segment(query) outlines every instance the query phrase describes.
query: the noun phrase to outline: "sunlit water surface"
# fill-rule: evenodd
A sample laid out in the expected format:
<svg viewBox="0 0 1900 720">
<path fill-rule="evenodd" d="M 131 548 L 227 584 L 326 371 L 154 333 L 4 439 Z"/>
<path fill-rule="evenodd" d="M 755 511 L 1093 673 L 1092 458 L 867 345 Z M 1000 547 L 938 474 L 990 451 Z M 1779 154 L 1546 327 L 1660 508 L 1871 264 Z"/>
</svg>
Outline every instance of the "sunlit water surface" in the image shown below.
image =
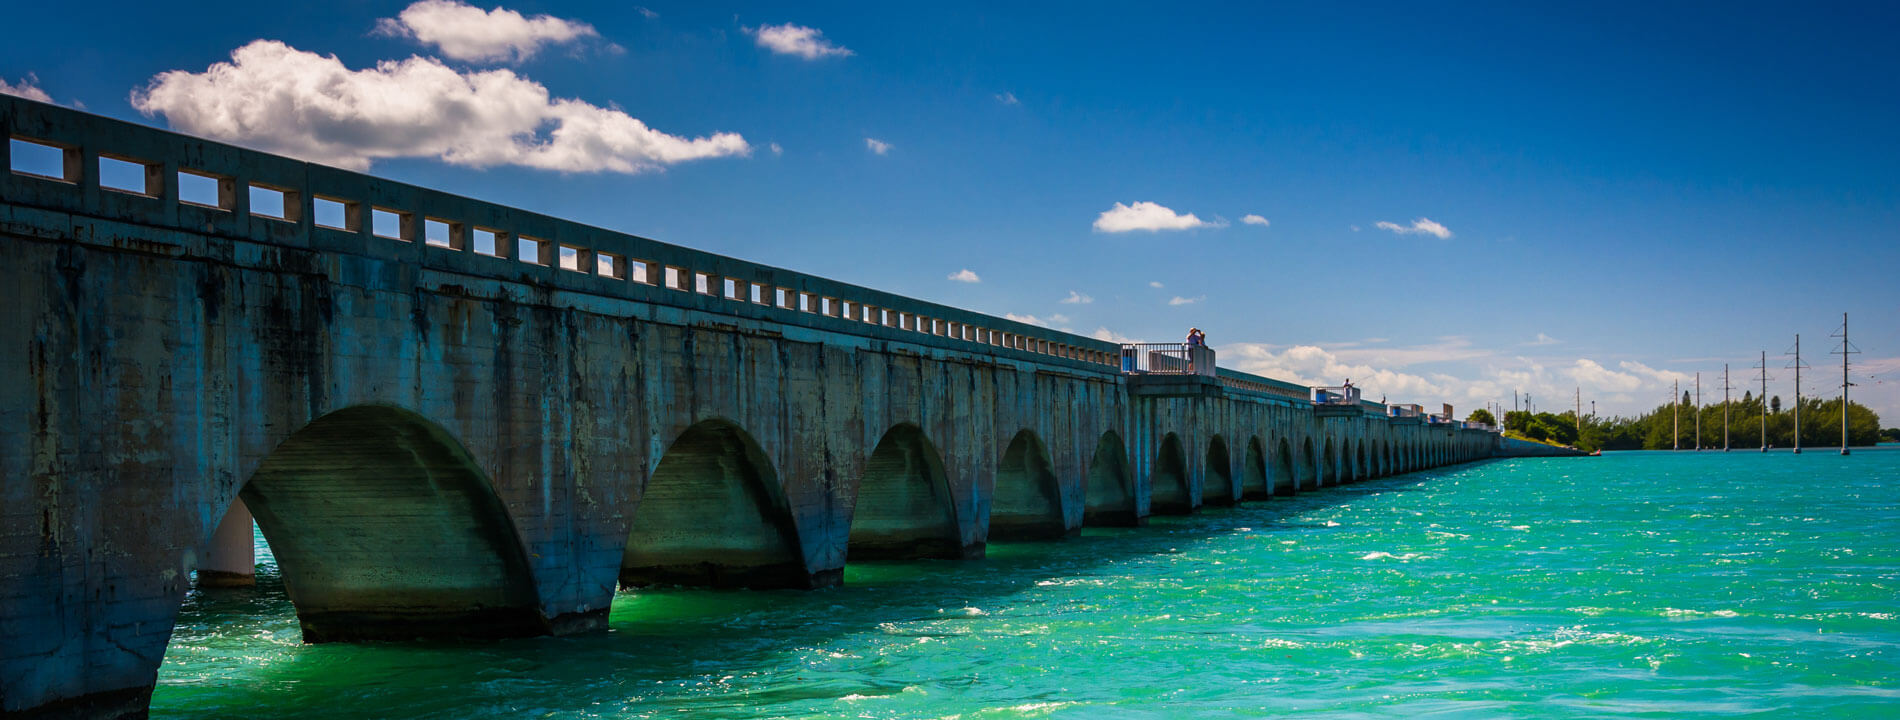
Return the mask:
<svg viewBox="0 0 1900 720">
<path fill-rule="evenodd" d="M 852 566 L 844 588 L 812 592 L 640 591 L 617 597 L 607 634 L 494 642 L 303 646 L 292 610 L 267 562 L 258 590 L 193 595 L 183 610 L 154 695 L 154 716 L 250 718 L 1017 717 L 1252 717 L 1299 713 L 1339 717 L 1900 717 L 1900 449 L 1884 448 L 1842 457 L 1832 453 L 1627 453 L 1589 459 L 1497 461 L 1404 476 L 1118 530 L 1095 530 L 1061 543 L 991 545 L 987 560 Z"/>
</svg>

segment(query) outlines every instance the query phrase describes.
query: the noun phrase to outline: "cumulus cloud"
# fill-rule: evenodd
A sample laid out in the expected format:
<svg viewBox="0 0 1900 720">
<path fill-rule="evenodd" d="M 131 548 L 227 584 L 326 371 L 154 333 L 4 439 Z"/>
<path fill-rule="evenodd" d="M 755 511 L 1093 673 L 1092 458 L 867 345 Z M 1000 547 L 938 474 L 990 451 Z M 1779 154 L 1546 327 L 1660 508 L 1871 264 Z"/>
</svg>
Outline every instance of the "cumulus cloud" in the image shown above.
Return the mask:
<svg viewBox="0 0 1900 720">
<path fill-rule="evenodd" d="M 515 165 L 568 172 L 642 173 L 693 160 L 750 154 L 749 144 L 735 132 L 690 139 L 657 131 L 619 109 L 595 106 L 575 99 L 554 99 L 543 85 L 504 69 L 462 73 L 430 57 L 381 62 L 372 68 L 350 70 L 336 57 L 302 51 L 276 41 L 257 40 L 232 52 L 232 61 L 215 63 L 200 73 L 177 70 L 159 74 L 131 96 L 132 105 L 147 116 L 164 115 L 173 129 L 360 171 L 382 158 L 429 157 L 468 167 Z"/>
<path fill-rule="evenodd" d="M 1539 332 L 1533 340 L 1523 343 L 1524 345 L 1533 346 L 1541 346 L 1558 344 L 1562 341 L 1551 337 L 1545 333 Z"/>
<path fill-rule="evenodd" d="M 956 282 L 967 283 L 981 283 L 979 275 L 968 268 L 949 274 L 948 279 Z"/>
<path fill-rule="evenodd" d="M 6 94 L 47 103 L 53 103 L 51 97 L 38 86 L 38 80 L 35 74 L 28 74 L 16 84 L 9 84 L 4 78 L 0 78 L 0 94 Z"/>
<path fill-rule="evenodd" d="M 1148 284 L 1150 288 L 1160 289 L 1165 287 L 1164 284 L 1159 281 L 1150 281 Z"/>
<path fill-rule="evenodd" d="M 1004 317 L 1008 320 L 1055 329 L 1068 329 L 1059 327 L 1071 321 L 1068 316 L 1061 314 L 1054 314 L 1044 317 L 1027 314 L 1006 313 Z"/>
<path fill-rule="evenodd" d="M 1071 290 L 1068 296 L 1060 301 L 1062 304 L 1088 304 L 1093 302 L 1093 297 Z"/>
<path fill-rule="evenodd" d="M 1415 402 L 1428 405 L 1436 398 L 1453 399 L 1452 390 L 1443 377 L 1436 378 L 1346 361 L 1334 353 L 1314 345 L 1297 345 L 1275 351 L 1273 346 L 1250 343 L 1235 343 L 1220 346 L 1223 364 L 1233 362 L 1236 369 L 1273 378 L 1311 386 L 1339 384 L 1349 378 L 1373 400 L 1383 395 L 1391 402 Z"/>
<path fill-rule="evenodd" d="M 881 156 L 887 155 L 894 145 L 877 139 L 866 137 L 865 139 L 866 147 L 873 153 Z"/>
<path fill-rule="evenodd" d="M 1569 376 L 1576 380 L 1579 386 L 1605 392 L 1628 392 L 1640 388 L 1643 384 L 1642 379 L 1632 374 L 1610 370 L 1593 360 L 1586 358 L 1580 358 L 1566 371 Z"/>
<path fill-rule="evenodd" d="M 1094 338 L 1106 342 L 1121 344 L 1134 344 L 1142 342 L 1135 338 L 1119 334 L 1103 326 L 1099 326 L 1090 336 Z"/>
<path fill-rule="evenodd" d="M 1409 227 L 1386 221 L 1379 221 L 1375 226 L 1380 229 L 1403 235 L 1410 234 L 1423 234 L 1432 235 L 1441 239 L 1448 239 L 1454 234 L 1445 226 L 1429 219 L 1421 217 L 1414 220 Z"/>
<path fill-rule="evenodd" d="M 1189 298 L 1178 296 L 1171 298 L 1168 303 L 1171 306 L 1178 306 L 1192 304 L 1200 302 L 1206 299 L 1205 295 Z"/>
<path fill-rule="evenodd" d="M 1244 224 L 1257 225 L 1265 227 L 1270 225 L 1270 221 L 1262 216 L 1255 214 L 1247 214 L 1240 219 Z"/>
<path fill-rule="evenodd" d="M 783 154 L 783 150 L 780 144 L 776 142 L 771 142 L 768 146 L 769 149 L 775 156 Z"/>
<path fill-rule="evenodd" d="M 660 18 L 659 13 L 643 6 L 638 6 L 634 9 L 647 19 L 651 20 Z"/>
<path fill-rule="evenodd" d="M 1020 105 L 1020 100 L 1011 92 L 1006 92 L 995 95 L 996 100 L 1002 104 L 1011 106 Z"/>
<path fill-rule="evenodd" d="M 376 28 L 377 34 L 409 38 L 436 49 L 448 58 L 469 62 L 522 62 L 532 57 L 545 46 L 560 45 L 598 36 L 597 31 L 587 23 L 544 15 L 527 17 L 515 11 L 499 7 L 488 11 L 454 0 L 421 0 L 405 8 L 397 17 L 379 19 Z"/>
<path fill-rule="evenodd" d="M 778 54 L 795 56 L 808 60 L 815 60 L 830 56 L 847 57 L 855 54 L 851 50 L 833 44 L 821 36 L 822 32 L 814 28 L 787 23 L 780 25 L 766 25 L 755 28 L 744 28 L 745 32 L 754 36 L 757 45 Z"/>
<path fill-rule="evenodd" d="M 1095 232 L 1114 233 L 1137 231 L 1176 231 L 1220 226 L 1215 223 L 1204 221 L 1193 214 L 1180 214 L 1171 209 L 1153 202 L 1142 201 L 1129 204 L 1115 203 L 1113 208 L 1101 213 L 1092 225 Z"/>
</svg>

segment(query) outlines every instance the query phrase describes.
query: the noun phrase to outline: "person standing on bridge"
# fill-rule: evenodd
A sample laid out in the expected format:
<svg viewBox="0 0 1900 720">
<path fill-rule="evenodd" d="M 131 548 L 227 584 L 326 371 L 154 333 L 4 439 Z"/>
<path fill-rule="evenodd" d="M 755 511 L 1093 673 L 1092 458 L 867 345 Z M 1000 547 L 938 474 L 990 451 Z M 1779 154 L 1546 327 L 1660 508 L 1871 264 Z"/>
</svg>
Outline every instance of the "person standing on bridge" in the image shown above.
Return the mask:
<svg viewBox="0 0 1900 720">
<path fill-rule="evenodd" d="M 1199 328 L 1190 328 L 1186 338 L 1186 345 L 1193 347 L 1205 346 L 1205 335 Z"/>
</svg>

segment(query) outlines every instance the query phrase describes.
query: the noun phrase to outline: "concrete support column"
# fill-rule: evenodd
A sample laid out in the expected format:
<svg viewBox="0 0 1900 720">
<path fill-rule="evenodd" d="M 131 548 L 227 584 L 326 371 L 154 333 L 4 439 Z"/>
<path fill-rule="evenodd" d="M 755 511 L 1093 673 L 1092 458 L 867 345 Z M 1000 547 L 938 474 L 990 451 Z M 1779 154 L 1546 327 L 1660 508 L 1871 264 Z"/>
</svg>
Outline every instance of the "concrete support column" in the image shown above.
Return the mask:
<svg viewBox="0 0 1900 720">
<path fill-rule="evenodd" d="M 231 506 L 217 528 L 200 564 L 198 572 L 198 585 L 203 588 L 232 587 L 250 587 L 255 585 L 255 554 L 253 516 L 241 499 L 234 499 Z"/>
</svg>

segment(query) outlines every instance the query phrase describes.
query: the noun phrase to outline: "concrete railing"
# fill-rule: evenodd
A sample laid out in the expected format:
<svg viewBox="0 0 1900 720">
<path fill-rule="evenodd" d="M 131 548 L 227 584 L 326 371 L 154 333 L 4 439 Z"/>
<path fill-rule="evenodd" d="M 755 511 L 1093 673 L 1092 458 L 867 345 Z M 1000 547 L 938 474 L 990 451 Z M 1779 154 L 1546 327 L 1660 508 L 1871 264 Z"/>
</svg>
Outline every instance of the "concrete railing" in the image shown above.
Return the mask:
<svg viewBox="0 0 1900 720">
<path fill-rule="evenodd" d="M 180 230 L 189 234 L 412 262 L 421 267 L 878 338 L 1009 356 L 1112 372 L 1118 361 L 1116 344 L 665 243 L 375 177 L 219 143 L 0 94 L 0 167 L 0 194 L 6 204 Z M 30 223 L 1 221 L 6 228 L 28 231 Z"/>
</svg>

